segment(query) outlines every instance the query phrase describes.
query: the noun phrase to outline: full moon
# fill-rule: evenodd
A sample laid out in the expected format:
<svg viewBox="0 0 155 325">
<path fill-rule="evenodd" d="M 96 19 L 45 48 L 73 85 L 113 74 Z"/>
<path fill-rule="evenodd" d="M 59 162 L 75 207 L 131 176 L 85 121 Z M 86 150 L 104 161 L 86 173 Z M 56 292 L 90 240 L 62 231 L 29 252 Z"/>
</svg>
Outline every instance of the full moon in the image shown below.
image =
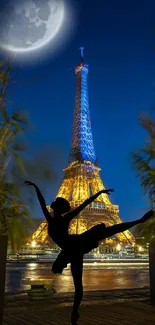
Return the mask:
<svg viewBox="0 0 155 325">
<path fill-rule="evenodd" d="M 35 51 L 44 47 L 55 39 L 57 35 L 62 27 L 65 14 L 64 0 L 24 0 L 16 1 L 10 0 L 10 2 L 5 5 L 1 11 L 0 20 L 1 18 L 0 35 L 0 41 L 2 49 L 17 53 L 22 53 Z"/>
</svg>

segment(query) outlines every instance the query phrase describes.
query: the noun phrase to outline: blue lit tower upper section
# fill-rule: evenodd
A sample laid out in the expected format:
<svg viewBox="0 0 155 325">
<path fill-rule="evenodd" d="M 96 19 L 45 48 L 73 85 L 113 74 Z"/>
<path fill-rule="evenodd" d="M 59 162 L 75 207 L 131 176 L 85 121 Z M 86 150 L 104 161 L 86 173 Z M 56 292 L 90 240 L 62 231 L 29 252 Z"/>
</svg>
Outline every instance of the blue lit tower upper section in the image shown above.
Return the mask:
<svg viewBox="0 0 155 325">
<path fill-rule="evenodd" d="M 88 65 L 84 64 L 83 59 L 83 47 L 81 47 L 81 63 L 76 66 L 75 71 L 77 78 L 76 95 L 75 102 L 74 119 L 73 126 L 72 141 L 70 153 L 69 158 L 69 163 L 76 161 L 90 161 L 91 163 L 95 163 L 96 159 L 93 140 L 92 133 L 90 115 L 89 107 L 88 92 L 87 78 L 88 72 Z"/>
</svg>

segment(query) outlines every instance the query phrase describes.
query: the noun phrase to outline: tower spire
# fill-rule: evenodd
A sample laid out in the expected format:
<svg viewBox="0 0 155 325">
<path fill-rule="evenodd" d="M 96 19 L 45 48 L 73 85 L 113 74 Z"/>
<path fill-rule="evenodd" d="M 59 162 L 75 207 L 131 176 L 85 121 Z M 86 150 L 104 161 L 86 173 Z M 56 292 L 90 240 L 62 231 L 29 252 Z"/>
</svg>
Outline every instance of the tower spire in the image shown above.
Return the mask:
<svg viewBox="0 0 155 325">
<path fill-rule="evenodd" d="M 88 65 L 83 63 L 83 53 L 84 47 L 81 47 L 81 63 L 76 66 L 75 71 L 77 77 L 76 94 L 75 102 L 74 117 L 72 137 L 72 141 L 70 153 L 69 158 L 69 163 L 76 161 L 88 161 L 92 163 L 96 163 L 96 158 L 95 153 L 92 133 L 91 126 L 90 114 L 89 110 L 88 91 L 87 79 L 88 69 Z"/>
<path fill-rule="evenodd" d="M 80 49 L 81 55 L 81 63 L 83 63 L 83 59 L 84 55 L 83 53 L 84 51 L 84 47 L 82 46 L 78 49 Z"/>
</svg>

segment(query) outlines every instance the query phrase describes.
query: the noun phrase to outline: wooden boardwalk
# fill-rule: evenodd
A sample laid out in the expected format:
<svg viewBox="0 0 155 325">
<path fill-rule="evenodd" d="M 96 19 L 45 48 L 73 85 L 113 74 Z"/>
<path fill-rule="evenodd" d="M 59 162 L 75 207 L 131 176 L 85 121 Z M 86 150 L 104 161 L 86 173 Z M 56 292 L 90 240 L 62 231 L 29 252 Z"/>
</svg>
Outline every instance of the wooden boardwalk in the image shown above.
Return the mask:
<svg viewBox="0 0 155 325">
<path fill-rule="evenodd" d="M 120 302 L 112 303 L 112 301 L 93 301 L 89 300 L 84 302 L 81 306 L 80 311 L 80 318 L 77 325 L 103 325 L 101 324 L 110 325 L 155 325 L 155 306 L 151 306 L 144 302 Z M 36 305 L 19 307 L 5 308 L 4 313 L 3 325 L 70 325 L 70 317 L 72 305 L 71 303 L 65 303 L 53 305 L 48 303 L 42 305 L 41 302 Z"/>
</svg>

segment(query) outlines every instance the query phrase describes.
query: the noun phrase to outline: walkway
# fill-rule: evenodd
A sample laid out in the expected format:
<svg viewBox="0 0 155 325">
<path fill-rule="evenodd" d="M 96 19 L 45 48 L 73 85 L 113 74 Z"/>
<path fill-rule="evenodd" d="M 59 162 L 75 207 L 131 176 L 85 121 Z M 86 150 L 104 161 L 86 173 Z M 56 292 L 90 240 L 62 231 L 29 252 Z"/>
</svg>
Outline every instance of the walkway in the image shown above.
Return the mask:
<svg viewBox="0 0 155 325">
<path fill-rule="evenodd" d="M 81 306 L 80 311 L 81 316 L 78 322 L 78 325 L 143 325 L 155 325 L 155 306 L 151 306 L 148 299 L 148 289 L 140 289 L 142 290 L 130 289 L 132 290 L 115 291 L 107 292 L 85 293 L 85 297 Z M 73 295 L 70 295 L 57 297 L 53 302 L 49 300 L 42 302 L 29 302 L 24 298 L 14 302 L 10 302 L 5 305 L 3 325 L 69 325 L 72 305 Z"/>
</svg>

